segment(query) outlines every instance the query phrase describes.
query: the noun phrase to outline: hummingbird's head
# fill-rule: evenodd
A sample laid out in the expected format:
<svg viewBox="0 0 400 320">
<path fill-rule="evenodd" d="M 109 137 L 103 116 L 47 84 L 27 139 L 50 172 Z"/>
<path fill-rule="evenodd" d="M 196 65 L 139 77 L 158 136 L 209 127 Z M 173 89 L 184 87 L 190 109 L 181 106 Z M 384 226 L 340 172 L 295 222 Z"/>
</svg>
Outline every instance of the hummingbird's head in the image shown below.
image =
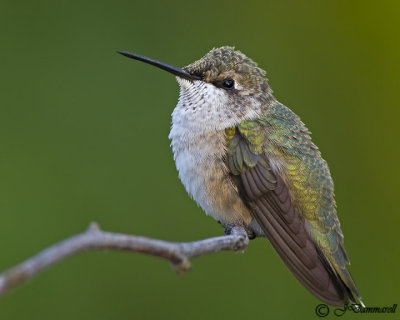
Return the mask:
<svg viewBox="0 0 400 320">
<path fill-rule="evenodd" d="M 258 67 L 256 63 L 239 51 L 235 51 L 233 47 L 226 46 L 212 50 L 199 60 L 182 69 L 189 74 L 197 77 L 201 80 L 193 80 L 177 77 L 181 89 L 179 101 L 173 115 L 174 122 L 184 119 L 187 124 L 194 128 L 192 122 L 198 123 L 206 129 L 219 130 L 234 126 L 244 120 L 257 118 L 263 109 L 267 107 L 274 99 L 266 78 L 266 72 Z"/>
<path fill-rule="evenodd" d="M 224 46 L 220 48 L 213 49 L 199 60 L 181 69 L 167 65 L 151 59 L 125 52 L 118 52 L 124 55 L 156 66 L 176 75 L 180 88 L 180 95 L 178 103 L 173 113 L 173 126 L 179 125 L 190 131 L 202 132 L 213 130 L 220 130 L 237 125 L 241 121 L 258 117 L 263 109 L 267 108 L 274 99 L 272 92 L 268 84 L 265 71 L 259 68 L 256 63 L 239 51 L 235 51 L 233 47 Z"/>
<path fill-rule="evenodd" d="M 223 89 L 231 95 L 250 96 L 268 95 L 271 91 L 267 82 L 266 76 L 266 72 L 258 67 L 256 63 L 239 51 L 235 51 L 233 47 L 226 46 L 215 49 L 213 49 L 199 60 L 183 68 L 187 73 L 200 77 L 203 82 L 211 84 L 220 89 Z"/>
</svg>

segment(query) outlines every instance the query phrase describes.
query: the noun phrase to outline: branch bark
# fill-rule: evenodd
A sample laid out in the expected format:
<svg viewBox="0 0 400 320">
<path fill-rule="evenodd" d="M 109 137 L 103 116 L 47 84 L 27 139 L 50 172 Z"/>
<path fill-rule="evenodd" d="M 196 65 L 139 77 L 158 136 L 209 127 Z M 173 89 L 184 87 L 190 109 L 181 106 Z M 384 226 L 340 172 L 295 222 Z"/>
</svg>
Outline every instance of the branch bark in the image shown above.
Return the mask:
<svg viewBox="0 0 400 320">
<path fill-rule="evenodd" d="M 249 241 L 246 231 L 242 227 L 236 226 L 232 228 L 230 235 L 216 237 L 190 242 L 178 243 L 138 236 L 115 233 L 102 231 L 96 223 L 91 223 L 89 227 L 85 232 L 70 237 L 47 248 L 16 266 L 0 274 L 0 295 L 4 294 L 15 287 L 32 278 L 43 270 L 68 257 L 83 251 L 108 249 L 110 250 L 131 251 L 156 256 L 170 261 L 177 272 L 181 274 L 190 269 L 190 258 L 201 256 L 225 250 L 238 251 L 246 249 Z"/>
</svg>

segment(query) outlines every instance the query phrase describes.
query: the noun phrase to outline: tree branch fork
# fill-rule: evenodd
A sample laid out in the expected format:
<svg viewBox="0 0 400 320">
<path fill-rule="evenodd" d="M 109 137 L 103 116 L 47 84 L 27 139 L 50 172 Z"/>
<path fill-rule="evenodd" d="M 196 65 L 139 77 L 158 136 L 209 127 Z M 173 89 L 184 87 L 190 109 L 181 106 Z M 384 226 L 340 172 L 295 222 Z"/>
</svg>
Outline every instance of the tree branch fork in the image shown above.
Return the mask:
<svg viewBox="0 0 400 320">
<path fill-rule="evenodd" d="M 70 237 L 47 248 L 30 258 L 0 274 L 0 295 L 5 293 L 32 278 L 45 269 L 69 257 L 84 251 L 97 250 L 106 250 L 128 251 L 146 254 L 169 260 L 176 271 L 180 274 L 182 274 L 191 268 L 190 259 L 220 251 L 243 251 L 248 247 L 249 239 L 245 229 L 239 226 L 235 226 L 231 229 L 229 235 L 215 237 L 189 242 L 172 242 L 139 236 L 116 233 L 104 231 L 99 228 L 98 224 L 93 222 L 89 226 L 87 230 L 79 234 Z"/>
</svg>

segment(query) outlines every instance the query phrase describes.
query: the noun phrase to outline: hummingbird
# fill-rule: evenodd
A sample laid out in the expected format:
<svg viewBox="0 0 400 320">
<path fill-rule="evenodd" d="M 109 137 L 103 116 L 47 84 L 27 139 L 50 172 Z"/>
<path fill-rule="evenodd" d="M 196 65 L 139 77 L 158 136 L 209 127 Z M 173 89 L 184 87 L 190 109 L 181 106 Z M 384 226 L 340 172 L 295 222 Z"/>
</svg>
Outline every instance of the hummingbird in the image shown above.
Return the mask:
<svg viewBox="0 0 400 320">
<path fill-rule="evenodd" d="M 347 268 L 350 262 L 343 243 L 343 235 L 337 215 L 334 194 L 334 187 L 329 168 L 316 145 L 312 142 L 309 131 L 297 115 L 274 97 L 264 71 L 255 62 L 233 47 L 225 46 L 213 49 L 200 59 L 182 69 L 126 51 L 117 51 L 124 56 L 150 64 L 175 75 L 180 88 L 179 100 L 172 114 L 172 124 L 169 136 L 179 177 L 188 193 L 206 213 L 219 222 L 228 235 L 233 226 L 242 226 L 251 240 L 256 237 L 266 237 L 287 267 L 302 285 L 316 297 L 325 303 L 334 306 L 342 306 L 348 303 L 362 303 L 360 293 Z"/>
</svg>

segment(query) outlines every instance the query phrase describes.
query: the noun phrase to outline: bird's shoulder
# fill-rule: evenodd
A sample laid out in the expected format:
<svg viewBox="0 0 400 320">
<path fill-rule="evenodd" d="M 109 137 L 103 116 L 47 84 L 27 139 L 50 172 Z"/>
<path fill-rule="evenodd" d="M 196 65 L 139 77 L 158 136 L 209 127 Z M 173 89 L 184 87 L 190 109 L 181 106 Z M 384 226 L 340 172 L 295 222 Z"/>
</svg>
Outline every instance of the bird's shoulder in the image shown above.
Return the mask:
<svg viewBox="0 0 400 320">
<path fill-rule="evenodd" d="M 225 129 L 227 150 L 226 165 L 232 176 L 239 176 L 248 168 L 260 166 L 266 169 L 269 175 L 272 190 L 277 176 L 283 180 L 288 190 L 294 207 L 304 220 L 311 237 L 333 264 L 342 269 L 349 260 L 343 246 L 343 237 L 337 216 L 333 182 L 326 161 L 322 158 L 319 150 L 311 140 L 310 132 L 295 113 L 282 104 L 275 104 L 270 107 L 258 118 L 241 121 L 236 127 Z"/>
</svg>

